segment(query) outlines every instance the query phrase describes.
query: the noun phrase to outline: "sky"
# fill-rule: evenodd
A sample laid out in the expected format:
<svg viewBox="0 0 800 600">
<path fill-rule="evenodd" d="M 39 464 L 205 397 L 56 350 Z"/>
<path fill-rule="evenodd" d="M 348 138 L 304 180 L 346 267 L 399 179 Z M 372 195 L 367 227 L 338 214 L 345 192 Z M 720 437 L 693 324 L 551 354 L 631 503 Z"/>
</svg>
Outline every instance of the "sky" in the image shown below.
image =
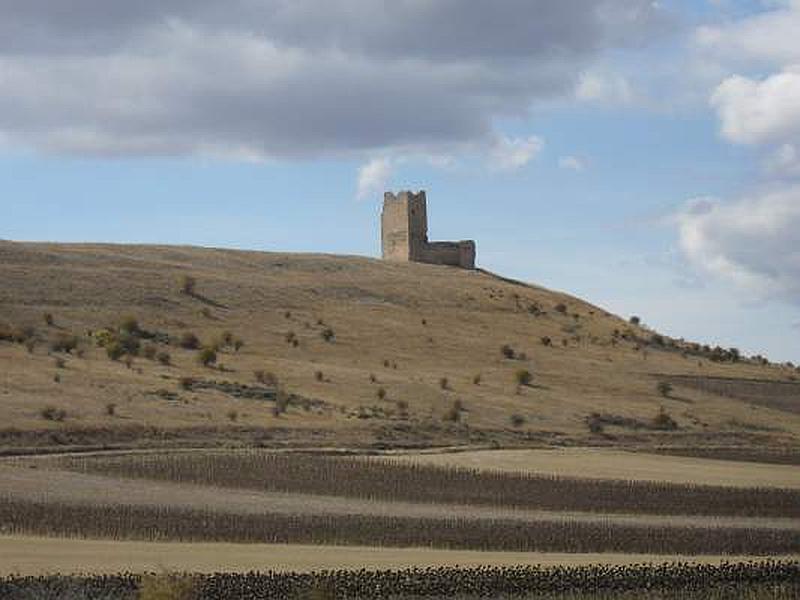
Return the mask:
<svg viewBox="0 0 800 600">
<path fill-rule="evenodd" d="M 263 250 L 380 256 L 379 213 L 384 190 L 426 189 L 432 239 L 476 239 L 479 267 L 577 295 L 625 317 L 635 314 L 662 333 L 800 364 L 800 0 L 229 0 L 140 0 L 136 2 L 0 0 L 0 239 L 185 244 Z"/>
</svg>

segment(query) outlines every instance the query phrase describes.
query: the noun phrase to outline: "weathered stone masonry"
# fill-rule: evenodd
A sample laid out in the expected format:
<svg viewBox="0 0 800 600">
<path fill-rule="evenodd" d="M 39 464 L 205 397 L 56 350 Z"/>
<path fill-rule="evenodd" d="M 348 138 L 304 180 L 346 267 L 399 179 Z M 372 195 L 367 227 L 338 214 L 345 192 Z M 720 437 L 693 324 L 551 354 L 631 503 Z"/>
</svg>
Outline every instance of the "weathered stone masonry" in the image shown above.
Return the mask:
<svg viewBox="0 0 800 600">
<path fill-rule="evenodd" d="M 385 260 L 418 262 L 456 266 L 472 270 L 475 266 L 475 243 L 471 240 L 452 242 L 428 242 L 426 199 L 425 190 L 415 194 L 409 191 L 403 191 L 396 194 L 389 192 L 385 193 L 381 220 L 382 230 L 382 255 Z"/>
</svg>

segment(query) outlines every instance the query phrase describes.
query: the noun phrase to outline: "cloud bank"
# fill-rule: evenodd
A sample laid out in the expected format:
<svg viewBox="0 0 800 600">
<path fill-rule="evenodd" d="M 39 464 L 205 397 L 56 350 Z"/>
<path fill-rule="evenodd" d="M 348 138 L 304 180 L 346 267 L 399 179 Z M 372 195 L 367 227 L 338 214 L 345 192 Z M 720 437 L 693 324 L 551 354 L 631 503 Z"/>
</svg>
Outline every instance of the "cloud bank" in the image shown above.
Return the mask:
<svg viewBox="0 0 800 600">
<path fill-rule="evenodd" d="M 14 145 L 49 153 L 104 156 L 212 155 L 239 159 L 302 158 L 395 148 L 434 153 L 462 145 L 493 144 L 498 135 L 493 124 L 498 119 L 525 115 L 535 101 L 574 93 L 577 76 L 604 49 L 641 42 L 663 30 L 666 16 L 651 0 L 477 0 L 466 3 L 456 0 L 402 0 L 381 4 L 368 0 L 234 0 L 224 3 L 201 0 L 144 0 L 133 2 L 78 0 L 69 3 L 44 0 L 20 2 L 0 1 L 0 134 Z"/>
</svg>

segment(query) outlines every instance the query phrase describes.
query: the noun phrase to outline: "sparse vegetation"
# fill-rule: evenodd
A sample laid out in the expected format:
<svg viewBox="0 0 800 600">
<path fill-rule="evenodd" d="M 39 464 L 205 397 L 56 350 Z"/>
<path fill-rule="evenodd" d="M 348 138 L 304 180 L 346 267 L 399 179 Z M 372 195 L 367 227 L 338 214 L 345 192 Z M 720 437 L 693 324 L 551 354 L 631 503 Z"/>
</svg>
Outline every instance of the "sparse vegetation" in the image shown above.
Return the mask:
<svg viewBox="0 0 800 600">
<path fill-rule="evenodd" d="M 146 359 L 151 360 L 155 360 L 158 352 L 158 348 L 153 344 L 145 344 L 142 350 L 142 354 Z"/>
<path fill-rule="evenodd" d="M 62 358 L 57 356 L 54 360 L 54 364 L 57 369 L 62 369 L 66 368 L 66 361 Z"/>
<path fill-rule="evenodd" d="M 179 379 L 179 387 L 184 390 L 189 391 L 193 388 L 195 381 L 193 377 L 184 376 Z"/>
<path fill-rule="evenodd" d="M 264 385 L 273 387 L 278 385 L 278 378 L 276 374 L 272 372 L 259 369 L 254 372 L 254 374 L 256 381 Z"/>
<path fill-rule="evenodd" d="M 171 365 L 171 356 L 169 352 L 161 351 L 156 354 L 156 360 L 162 365 L 167 366 Z"/>
</svg>

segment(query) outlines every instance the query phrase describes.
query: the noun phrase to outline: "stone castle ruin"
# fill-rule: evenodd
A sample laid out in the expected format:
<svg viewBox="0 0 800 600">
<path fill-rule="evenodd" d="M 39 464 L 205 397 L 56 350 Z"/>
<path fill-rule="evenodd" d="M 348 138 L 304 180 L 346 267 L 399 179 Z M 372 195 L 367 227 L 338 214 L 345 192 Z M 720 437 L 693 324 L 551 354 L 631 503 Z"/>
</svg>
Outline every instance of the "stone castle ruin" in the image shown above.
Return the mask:
<svg viewBox="0 0 800 600">
<path fill-rule="evenodd" d="M 471 240 L 452 242 L 432 242 L 428 241 L 427 223 L 426 194 L 424 190 L 415 194 L 409 191 L 402 191 L 397 194 L 385 192 L 381 218 L 382 232 L 382 256 L 384 260 L 415 262 L 455 266 L 468 269 L 475 269 L 475 243 Z"/>
</svg>

